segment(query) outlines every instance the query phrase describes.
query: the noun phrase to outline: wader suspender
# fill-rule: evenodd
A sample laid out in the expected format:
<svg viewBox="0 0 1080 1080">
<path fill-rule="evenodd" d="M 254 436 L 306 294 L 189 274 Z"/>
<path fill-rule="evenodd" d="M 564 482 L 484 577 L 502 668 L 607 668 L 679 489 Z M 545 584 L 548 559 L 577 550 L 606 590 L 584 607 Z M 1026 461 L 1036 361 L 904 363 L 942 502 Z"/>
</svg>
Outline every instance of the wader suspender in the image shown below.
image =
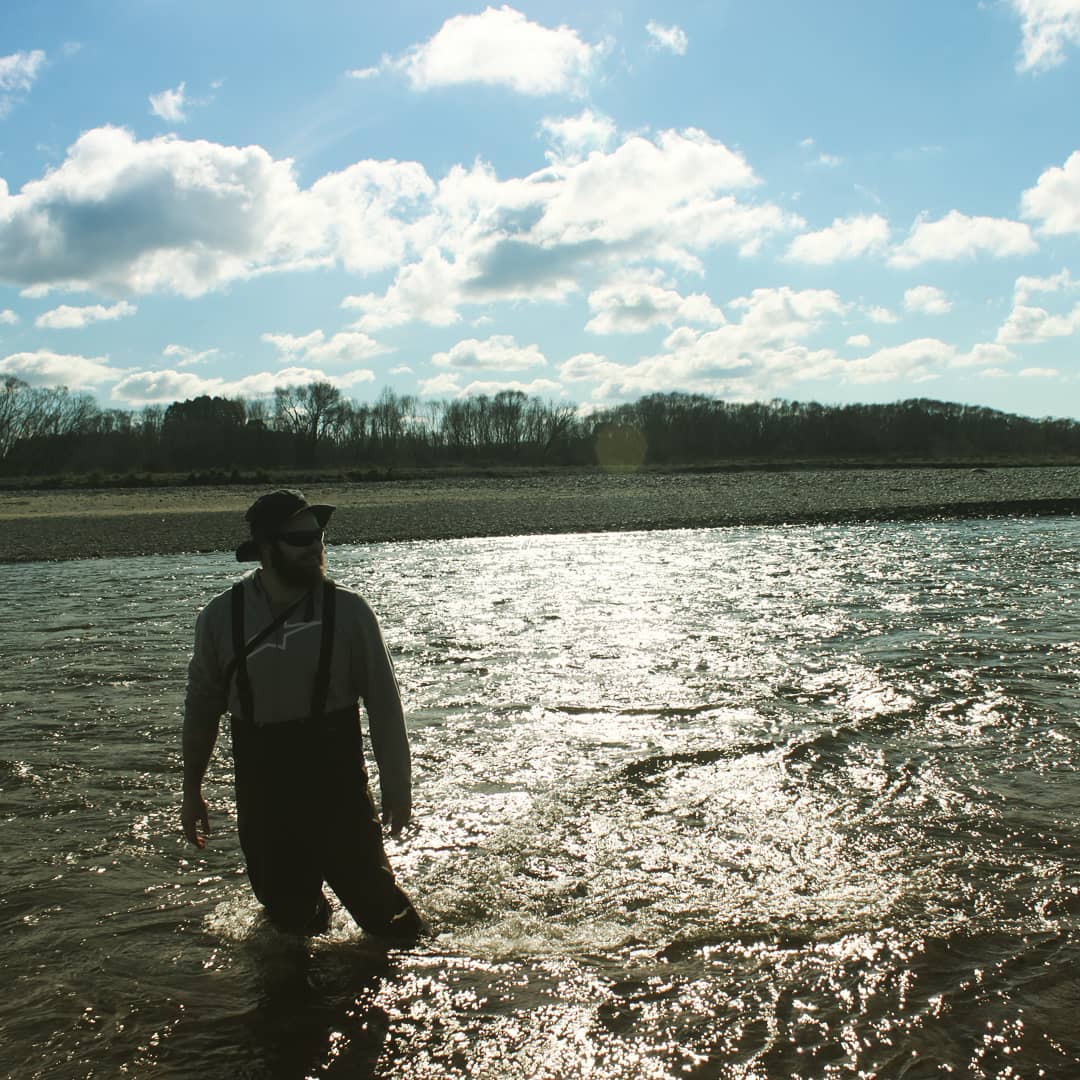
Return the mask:
<svg viewBox="0 0 1080 1080">
<path fill-rule="evenodd" d="M 233 660 L 229 667 L 235 666 L 238 694 L 244 723 L 253 724 L 254 713 L 253 694 L 246 662 L 248 654 L 280 626 L 300 602 L 294 603 L 249 643 L 245 641 L 245 629 L 243 583 L 237 582 L 231 589 L 232 615 Z M 320 720 L 324 713 L 329 683 L 333 646 L 336 599 L 334 582 L 328 580 L 323 583 L 323 597 L 319 661 L 312 690 L 310 715 L 313 720 Z M 232 673 L 227 669 L 227 682 Z"/>
<path fill-rule="evenodd" d="M 313 686 L 310 713 L 312 720 L 319 721 L 323 717 L 328 690 L 333 649 L 336 600 L 335 587 L 332 581 L 326 580 L 323 587 L 321 639 L 318 666 Z"/>
</svg>

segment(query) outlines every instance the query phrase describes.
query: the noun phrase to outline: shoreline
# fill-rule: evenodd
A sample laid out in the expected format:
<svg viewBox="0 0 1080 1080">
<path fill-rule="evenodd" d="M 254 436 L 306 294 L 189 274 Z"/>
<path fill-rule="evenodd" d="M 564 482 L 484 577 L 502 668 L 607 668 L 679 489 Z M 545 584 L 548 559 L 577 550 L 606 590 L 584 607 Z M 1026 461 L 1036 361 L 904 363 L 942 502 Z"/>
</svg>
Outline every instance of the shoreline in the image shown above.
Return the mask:
<svg viewBox="0 0 1080 1080">
<path fill-rule="evenodd" d="M 1080 465 L 997 468 L 883 468 L 754 472 L 575 473 L 517 477 L 403 480 L 380 484 L 333 482 L 305 487 L 308 500 L 336 504 L 328 544 L 447 539 L 517 535 L 776 525 L 843 524 L 878 521 L 1080 515 Z M 54 561 L 100 557 L 230 551 L 247 535 L 242 514 L 263 489 L 242 485 L 218 487 L 63 489 L 0 491 L 0 562 Z"/>
</svg>

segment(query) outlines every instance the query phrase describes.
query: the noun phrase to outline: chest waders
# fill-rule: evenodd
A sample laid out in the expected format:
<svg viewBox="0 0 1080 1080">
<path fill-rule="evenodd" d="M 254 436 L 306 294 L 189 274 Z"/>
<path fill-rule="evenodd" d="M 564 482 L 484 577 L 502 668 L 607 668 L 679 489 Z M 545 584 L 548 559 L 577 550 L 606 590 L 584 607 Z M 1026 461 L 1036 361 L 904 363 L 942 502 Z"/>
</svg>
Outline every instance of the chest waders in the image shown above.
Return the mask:
<svg viewBox="0 0 1080 1080">
<path fill-rule="evenodd" d="M 424 926 L 407 897 L 396 884 L 384 851 L 381 827 L 371 799 L 364 759 L 358 704 L 325 712 L 333 656 L 336 595 L 334 583 L 327 581 L 322 585 L 322 617 L 319 656 L 312 685 L 309 716 L 280 723 L 255 725 L 254 692 L 247 665 L 247 654 L 270 633 L 245 641 L 243 584 L 232 589 L 232 645 L 240 708 L 231 720 L 239 837 L 253 891 L 274 924 L 286 931 L 316 933 L 328 928 L 329 908 L 321 888 L 326 882 L 359 925 L 372 934 L 414 941 Z M 287 653 L 278 662 L 288 664 Z"/>
</svg>

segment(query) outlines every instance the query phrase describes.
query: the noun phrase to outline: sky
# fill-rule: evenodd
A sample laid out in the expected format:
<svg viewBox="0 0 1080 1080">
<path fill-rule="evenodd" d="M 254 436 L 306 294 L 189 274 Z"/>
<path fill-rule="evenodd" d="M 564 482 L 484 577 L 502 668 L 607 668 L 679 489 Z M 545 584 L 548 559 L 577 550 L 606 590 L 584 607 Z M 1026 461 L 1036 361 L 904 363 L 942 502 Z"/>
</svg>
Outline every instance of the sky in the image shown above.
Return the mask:
<svg viewBox="0 0 1080 1080">
<path fill-rule="evenodd" d="M 283 386 L 325 379 L 359 402 L 392 391 L 438 401 L 511 389 L 590 410 L 671 390 L 746 401 L 778 398 L 834 404 L 937 398 L 1034 416 L 1080 417 L 1080 0 L 702 0 L 484 3 L 238 0 L 5 0 L 0 7 L 0 375 L 93 394 L 103 407 L 133 409 L 209 394 L 257 398 Z"/>
</svg>

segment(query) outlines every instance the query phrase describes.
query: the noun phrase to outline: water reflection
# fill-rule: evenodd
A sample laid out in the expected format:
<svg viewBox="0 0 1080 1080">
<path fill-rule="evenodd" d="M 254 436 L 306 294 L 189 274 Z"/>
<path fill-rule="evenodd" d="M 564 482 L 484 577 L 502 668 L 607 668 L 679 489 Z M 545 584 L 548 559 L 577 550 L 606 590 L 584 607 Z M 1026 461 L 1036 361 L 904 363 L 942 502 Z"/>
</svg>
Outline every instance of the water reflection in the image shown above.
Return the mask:
<svg viewBox="0 0 1080 1080">
<path fill-rule="evenodd" d="M 195 611 L 233 578 L 237 565 L 217 556 L 0 568 L 16 623 L 0 628 L 8 668 L 0 692 L 8 737 L 0 758 L 6 835 L 2 918 L 13 944 L 3 959 L 32 1015 L 0 1005 L 20 1075 L 76 1075 L 85 1060 L 105 1075 L 303 1075 L 634 1077 L 907 1075 L 1070 1075 L 1080 1058 L 1075 1034 L 1080 795 L 1073 780 L 1080 757 L 1075 711 L 1078 524 L 1069 521 L 556 537 L 331 548 L 337 578 L 362 590 L 380 613 L 408 701 L 417 781 L 417 827 L 389 849 L 393 863 L 440 933 L 428 949 L 376 957 L 340 911 L 327 939 L 290 948 L 258 924 L 233 834 L 229 759 L 219 750 L 205 785 L 218 830 L 205 853 L 184 848 L 175 831 L 179 700 Z"/>
</svg>

